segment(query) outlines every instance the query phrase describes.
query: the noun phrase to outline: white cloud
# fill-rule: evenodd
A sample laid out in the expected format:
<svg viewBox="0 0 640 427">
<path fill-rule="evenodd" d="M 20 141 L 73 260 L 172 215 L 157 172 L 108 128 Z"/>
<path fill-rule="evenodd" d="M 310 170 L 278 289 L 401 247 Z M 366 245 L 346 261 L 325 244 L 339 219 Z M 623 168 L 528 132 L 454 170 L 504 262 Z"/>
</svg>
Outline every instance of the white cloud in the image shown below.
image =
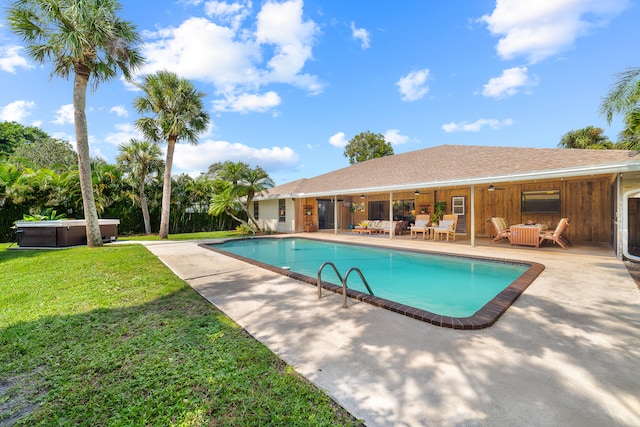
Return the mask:
<svg viewBox="0 0 640 427">
<path fill-rule="evenodd" d="M 429 69 L 422 69 L 424 70 L 414 71 L 403 77 L 396 83 L 402 96 L 402 101 L 415 101 L 420 99 L 429 92 L 429 88 L 427 82 L 429 74 Z"/>
<path fill-rule="evenodd" d="M 129 123 L 125 123 L 121 124 L 116 124 L 115 126 L 116 132 L 109 133 L 104 139 L 104 141 L 110 144 L 115 145 L 124 144 L 128 143 L 130 139 L 142 139 L 143 137 L 134 125 Z"/>
<path fill-rule="evenodd" d="M 526 57 L 532 64 L 570 48 L 578 37 L 586 35 L 591 29 L 607 25 L 611 19 L 623 11 L 629 4 L 628 0 L 541 0 L 533 1 L 511 0 L 497 0 L 495 8 L 491 14 L 483 16 L 478 20 L 485 23 L 492 34 L 501 37 L 496 47 L 499 56 L 506 60 L 521 56 Z"/>
<path fill-rule="evenodd" d="M 67 124 L 75 124 L 74 117 L 74 109 L 73 104 L 67 104 L 62 106 L 57 110 L 55 114 L 55 118 L 53 121 L 54 124 L 62 125 Z"/>
<path fill-rule="evenodd" d="M 484 85 L 482 93 L 485 97 L 502 98 L 514 95 L 520 90 L 536 85 L 538 83 L 537 78 L 530 78 L 528 75 L 528 71 L 527 67 L 513 67 L 515 68 L 505 69 L 500 77 L 491 78 L 488 83 Z"/>
<path fill-rule="evenodd" d="M 476 132 L 480 131 L 484 127 L 488 127 L 494 130 L 498 130 L 506 126 L 509 126 L 513 124 L 513 120 L 511 119 L 500 120 L 494 119 L 480 119 L 473 123 L 463 122 L 458 123 L 454 122 L 442 125 L 442 129 L 446 132 L 450 133 L 455 132 Z"/>
<path fill-rule="evenodd" d="M 349 141 L 347 140 L 344 132 L 338 132 L 330 137 L 329 139 L 329 143 L 334 146 L 340 148 L 345 148 Z"/>
<path fill-rule="evenodd" d="M 119 117 L 128 117 L 128 112 L 126 108 L 122 105 L 118 105 L 113 107 L 110 109 L 110 112 L 114 113 Z"/>
<path fill-rule="evenodd" d="M 239 28 L 242 23 L 249 15 L 251 11 L 251 1 L 238 2 L 229 4 L 229 3 L 217 1 L 207 1 L 204 7 L 206 15 L 221 23 L 225 23 L 230 24 L 233 29 Z"/>
<path fill-rule="evenodd" d="M 176 145 L 174 156 L 174 166 L 179 169 L 190 172 L 205 171 L 211 164 L 228 160 L 233 161 L 243 161 L 252 165 L 259 165 L 268 171 L 273 171 L 290 168 L 296 165 L 298 161 L 298 156 L 293 149 L 286 147 L 256 148 L 242 144 L 223 141 L 206 140 L 197 145 L 181 144 Z"/>
<path fill-rule="evenodd" d="M 245 113 L 250 111 L 263 112 L 281 104 L 281 99 L 276 92 L 271 91 L 261 95 L 257 94 L 242 94 L 237 96 L 229 95 L 223 100 L 217 100 L 213 101 L 213 107 L 214 111 L 229 111 Z"/>
<path fill-rule="evenodd" d="M 8 104 L 0 109 L 0 120 L 5 121 L 13 121 L 21 123 L 25 118 L 31 115 L 31 111 L 30 110 L 34 108 L 36 104 L 32 101 L 19 100 Z"/>
<path fill-rule="evenodd" d="M 302 72 L 305 65 L 312 57 L 312 50 L 319 28 L 316 23 L 303 17 L 303 2 L 299 0 L 290 0 L 285 2 L 266 1 L 253 22 L 245 22 L 251 11 L 251 1 L 230 4 L 214 1 L 205 3 L 205 11 L 211 18 L 193 17 L 186 20 L 177 27 L 168 27 L 145 33 L 147 41 L 143 53 L 148 62 L 141 74 L 150 73 L 164 69 L 170 69 L 185 78 L 214 84 L 216 95 L 221 96 L 224 111 L 236 111 L 226 106 L 230 100 L 250 100 L 245 95 L 260 92 L 260 87 L 274 83 L 289 84 L 300 88 L 312 94 L 320 93 L 324 88 L 318 77 Z M 268 103 L 256 102 L 258 111 L 265 111 L 267 105 L 274 106 L 280 104 L 272 102 L 280 97 L 271 90 L 264 100 Z"/>
<path fill-rule="evenodd" d="M 395 146 L 396 145 L 400 145 L 405 143 L 409 141 L 409 137 L 404 135 L 401 135 L 399 130 L 397 129 L 389 129 L 384 135 L 385 140 Z"/>
<path fill-rule="evenodd" d="M 361 48 L 364 50 L 370 47 L 370 33 L 366 29 L 362 28 L 356 28 L 354 22 L 351 22 L 351 26 L 352 36 L 355 40 L 359 40 L 361 44 Z"/>
<path fill-rule="evenodd" d="M 11 45 L 7 46 L 0 46 L 0 70 L 15 74 L 17 68 L 22 68 L 27 69 L 34 68 L 24 57 L 20 55 L 20 52 L 23 48 L 20 46 L 14 46 Z"/>
</svg>

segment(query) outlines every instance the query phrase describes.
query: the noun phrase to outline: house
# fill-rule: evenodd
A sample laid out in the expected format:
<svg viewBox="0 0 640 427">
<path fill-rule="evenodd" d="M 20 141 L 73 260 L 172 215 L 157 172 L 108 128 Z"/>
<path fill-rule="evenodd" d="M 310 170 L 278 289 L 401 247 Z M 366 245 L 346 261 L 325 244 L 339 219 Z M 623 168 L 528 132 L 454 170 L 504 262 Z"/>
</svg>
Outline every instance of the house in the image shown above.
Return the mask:
<svg viewBox="0 0 640 427">
<path fill-rule="evenodd" d="M 416 214 L 432 214 L 437 204 L 444 206 L 445 213 L 459 213 L 457 233 L 467 236 L 473 246 L 476 237 L 490 236 L 491 230 L 488 219 L 494 216 L 505 217 L 510 225 L 532 221 L 553 228 L 563 216 L 570 218 L 571 224 L 566 233 L 570 241 L 597 244 L 610 244 L 620 258 L 640 259 L 640 151 L 598 150 L 443 145 L 366 161 L 311 178 L 302 179 L 274 187 L 255 201 L 254 210 L 263 227 L 276 231 L 290 233 L 328 229 L 337 232 L 361 221 L 375 219 L 412 221 Z"/>
</svg>

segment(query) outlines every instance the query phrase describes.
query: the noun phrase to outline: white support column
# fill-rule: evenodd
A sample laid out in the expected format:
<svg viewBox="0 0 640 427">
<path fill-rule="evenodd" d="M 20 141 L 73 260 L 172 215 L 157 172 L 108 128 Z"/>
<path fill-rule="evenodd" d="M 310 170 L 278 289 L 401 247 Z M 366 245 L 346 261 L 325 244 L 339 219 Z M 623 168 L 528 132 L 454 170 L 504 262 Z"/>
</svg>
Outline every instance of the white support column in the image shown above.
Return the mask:
<svg viewBox="0 0 640 427">
<path fill-rule="evenodd" d="M 472 247 L 475 247 L 475 186 L 472 184 L 470 188 L 470 214 L 471 218 L 470 231 L 471 232 L 470 241 Z"/>
<path fill-rule="evenodd" d="M 334 195 L 334 234 L 337 235 L 338 233 L 338 212 L 337 195 Z"/>
<path fill-rule="evenodd" d="M 393 224 L 393 192 L 390 192 L 389 205 L 389 235 L 391 240 L 394 238 L 393 233 L 394 235 L 394 230 L 395 228 Z"/>
</svg>

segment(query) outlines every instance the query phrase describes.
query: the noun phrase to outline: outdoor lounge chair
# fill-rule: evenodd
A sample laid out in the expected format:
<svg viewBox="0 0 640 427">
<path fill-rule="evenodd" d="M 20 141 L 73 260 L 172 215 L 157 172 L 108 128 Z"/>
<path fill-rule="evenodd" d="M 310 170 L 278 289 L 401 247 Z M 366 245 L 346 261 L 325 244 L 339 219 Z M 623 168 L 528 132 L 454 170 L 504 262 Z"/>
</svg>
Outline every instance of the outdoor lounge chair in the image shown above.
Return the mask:
<svg viewBox="0 0 640 427">
<path fill-rule="evenodd" d="M 497 242 L 503 239 L 510 239 L 510 228 L 505 219 L 501 217 L 491 217 L 490 219 L 493 229 L 494 237 L 491 243 Z"/>
<path fill-rule="evenodd" d="M 422 233 L 424 240 L 426 235 L 428 235 L 429 231 L 429 227 L 430 217 L 429 215 L 416 215 L 416 219 L 415 224 L 410 227 L 410 234 L 412 239 L 417 238 L 417 233 Z"/>
<path fill-rule="evenodd" d="M 539 243 L 542 244 L 544 241 L 549 240 L 556 243 L 564 249 L 568 249 L 569 246 L 571 246 L 571 242 L 564 236 L 564 232 L 565 232 L 570 222 L 568 218 L 561 218 L 555 230 L 547 230 L 540 233 L 540 239 Z"/>
<path fill-rule="evenodd" d="M 442 234 L 446 235 L 446 240 L 448 241 L 450 236 L 452 236 L 452 240 L 455 241 L 456 235 L 457 217 L 459 216 L 456 214 L 452 214 L 448 215 L 444 215 L 443 218 L 436 227 L 433 228 L 434 240 L 437 238 L 441 238 Z"/>
</svg>

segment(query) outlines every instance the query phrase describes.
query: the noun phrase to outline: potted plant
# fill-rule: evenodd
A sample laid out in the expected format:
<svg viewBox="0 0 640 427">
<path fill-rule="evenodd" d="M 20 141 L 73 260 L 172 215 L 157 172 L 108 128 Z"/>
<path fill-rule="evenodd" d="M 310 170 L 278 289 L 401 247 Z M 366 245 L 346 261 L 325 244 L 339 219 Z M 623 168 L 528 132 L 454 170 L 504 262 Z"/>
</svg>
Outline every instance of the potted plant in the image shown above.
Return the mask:
<svg viewBox="0 0 640 427">
<path fill-rule="evenodd" d="M 431 217 L 431 219 L 432 223 L 436 224 L 440 223 L 439 222 L 443 217 L 446 211 L 446 202 L 444 201 L 436 201 L 434 205 L 434 211 Z"/>
</svg>

